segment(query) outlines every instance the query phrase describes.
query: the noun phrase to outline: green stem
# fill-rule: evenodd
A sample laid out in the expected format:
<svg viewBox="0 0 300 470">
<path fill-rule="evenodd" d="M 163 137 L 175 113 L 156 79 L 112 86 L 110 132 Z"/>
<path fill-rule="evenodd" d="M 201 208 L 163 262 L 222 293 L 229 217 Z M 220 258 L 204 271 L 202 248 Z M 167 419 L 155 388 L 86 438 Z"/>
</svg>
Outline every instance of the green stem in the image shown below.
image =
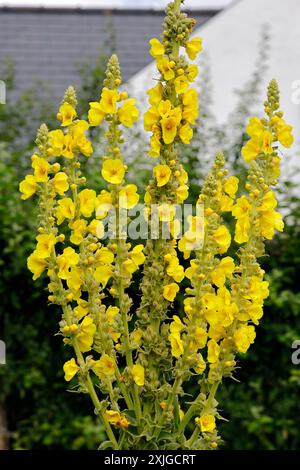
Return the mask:
<svg viewBox="0 0 300 470">
<path fill-rule="evenodd" d="M 199 394 L 194 403 L 193 403 L 185 414 L 183 418 L 180 423 L 179 427 L 178 428 L 178 432 L 179 434 L 184 431 L 186 427 L 195 413 L 199 405 L 197 402 L 198 398 L 199 398 L 200 394 Z"/>
<path fill-rule="evenodd" d="M 212 405 L 212 403 L 215 397 L 220 382 L 215 382 L 217 383 L 214 383 L 210 391 L 208 398 L 201 414 L 205 414 L 206 410 L 209 411 Z M 198 437 L 200 431 L 198 426 L 196 424 L 196 426 L 190 438 L 187 442 L 187 444 L 191 449 L 195 442 Z M 195 404 L 190 407 L 190 408 L 187 413 L 188 414 L 191 410 Z"/>
<path fill-rule="evenodd" d="M 165 413 L 168 411 L 174 400 L 178 392 L 178 388 L 180 387 L 182 381 L 181 378 L 177 377 L 174 382 L 173 386 L 168 399 L 167 401 Z M 164 413 L 162 413 L 154 433 L 153 435 L 156 439 L 158 437 L 161 431 L 162 426 L 164 419 Z"/>
<path fill-rule="evenodd" d="M 106 432 L 112 444 L 114 450 L 119 450 L 118 444 L 111 427 L 102 409 L 96 392 L 92 381 L 89 372 L 85 375 L 81 374 L 95 408 L 99 414 L 103 423 L 105 427 Z M 80 366 L 83 366 L 85 363 L 84 358 L 78 344 L 77 340 L 74 336 L 72 339 L 72 344 L 77 357 L 77 360 Z M 67 305 L 63 305 L 62 308 L 65 315 L 66 320 L 69 325 L 71 324 L 70 313 Z"/>
<path fill-rule="evenodd" d="M 197 425 L 193 432 L 190 438 L 187 442 L 187 446 L 190 448 L 192 448 L 193 445 L 197 438 L 198 438 L 199 434 L 199 428 Z"/>
<path fill-rule="evenodd" d="M 124 335 L 124 341 L 126 361 L 127 366 L 132 369 L 133 365 L 132 352 L 131 352 L 129 331 L 128 324 L 128 320 L 126 311 L 123 306 L 124 294 L 124 288 L 122 276 L 121 271 L 122 267 L 121 244 L 120 238 L 118 238 L 117 243 L 117 252 L 118 266 L 120 275 L 119 288 L 118 293 L 119 305 L 123 327 Z M 133 398 L 135 411 L 138 425 L 140 425 L 142 415 L 140 399 L 138 389 L 136 383 L 133 386 Z"/>
<path fill-rule="evenodd" d="M 122 382 L 121 375 L 118 367 L 115 361 L 115 374 L 118 384 L 120 388 L 125 401 L 129 409 L 133 409 L 134 407 L 132 400 L 127 391 L 123 383 Z"/>
</svg>

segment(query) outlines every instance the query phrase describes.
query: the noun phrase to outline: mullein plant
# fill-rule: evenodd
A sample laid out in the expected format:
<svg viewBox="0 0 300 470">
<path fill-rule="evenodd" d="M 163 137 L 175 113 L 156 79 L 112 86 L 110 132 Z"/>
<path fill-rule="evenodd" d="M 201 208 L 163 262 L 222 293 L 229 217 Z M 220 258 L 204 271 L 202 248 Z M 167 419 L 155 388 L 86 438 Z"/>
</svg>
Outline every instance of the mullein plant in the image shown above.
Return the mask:
<svg viewBox="0 0 300 470">
<path fill-rule="evenodd" d="M 272 187 L 276 185 L 280 174 L 280 144 L 287 148 L 293 144 L 292 129 L 285 121 L 279 107 L 279 92 L 275 79 L 269 85 L 263 120 L 252 116 L 246 130 L 250 138 L 241 151 L 249 169 L 245 188 L 240 187 L 238 178 L 227 173 L 223 153 L 218 153 L 200 192 L 197 207 L 203 210 L 189 217 L 187 230 L 181 234 L 174 206 L 182 205 L 188 196 L 188 176 L 181 163 L 177 149 L 181 144 L 189 145 L 198 115 L 198 96 L 193 84 L 199 70 L 193 62 L 203 46 L 200 38 L 190 37 L 196 22 L 180 10 L 182 1 L 175 0 L 167 6 L 162 39 L 152 38 L 150 53 L 156 60 L 159 76 L 154 87 L 148 91 L 150 106 L 144 116 L 145 130 L 151 132 L 149 155 L 158 162 L 153 169 L 153 176 L 144 193 L 144 217 L 152 225 L 154 204 L 158 215 L 158 236 L 143 243 L 131 245 L 124 235 L 121 214 L 135 207 L 139 201 L 137 187 L 126 180 L 127 167 L 122 157 L 123 127 L 133 127 L 139 116 L 135 100 L 120 89 L 121 75 L 117 57 L 113 55 L 108 63 L 105 81 L 99 101 L 91 102 L 87 120 L 78 119 L 76 108 L 76 95 L 72 86 L 67 90 L 57 116 L 61 127 L 50 131 L 43 124 L 37 132 L 37 151 L 32 157 L 33 174 L 27 175 L 20 185 L 23 200 L 37 194 L 39 211 L 36 248 L 27 261 L 35 281 L 45 272 L 48 277 L 49 303 L 59 305 L 62 311 L 59 333 L 70 352 L 70 358 L 63 366 L 66 381 L 72 383 L 72 390 L 89 394 L 95 411 L 104 426 L 108 438 L 100 448 L 128 449 L 217 449 L 221 441 L 217 431 L 217 421 L 222 420 L 215 395 L 224 377 L 234 378 L 238 355 L 246 352 L 255 339 L 255 329 L 263 315 L 263 304 L 269 293 L 268 284 L 257 260 L 265 254 L 263 241 L 272 239 L 276 230 L 283 231 L 283 217 L 276 211 L 277 201 Z M 91 157 L 93 149 L 87 136 L 89 128 L 105 125 L 107 146 L 100 171 L 107 187 L 99 193 L 88 188 L 80 169 L 80 160 Z M 111 208 L 115 209 L 115 229 L 104 242 L 105 220 Z M 130 298 L 130 289 L 135 273 L 140 270 L 140 297 Z M 189 382 L 193 377 L 198 383 L 195 397 L 187 394 Z M 173 303 L 180 293 L 183 297 L 183 310 L 174 312 Z M 235 230 L 231 235 L 227 221 L 231 216 L 235 221 Z M 167 225 L 171 236 L 167 238 L 162 235 L 162 225 Z"/>
</svg>

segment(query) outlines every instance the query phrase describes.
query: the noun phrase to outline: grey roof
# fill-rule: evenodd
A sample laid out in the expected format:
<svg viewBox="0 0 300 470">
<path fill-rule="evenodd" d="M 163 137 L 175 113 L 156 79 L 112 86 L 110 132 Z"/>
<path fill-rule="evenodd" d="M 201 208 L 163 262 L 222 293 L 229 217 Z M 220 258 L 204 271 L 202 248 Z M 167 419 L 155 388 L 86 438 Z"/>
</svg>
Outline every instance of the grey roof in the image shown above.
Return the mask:
<svg viewBox="0 0 300 470">
<path fill-rule="evenodd" d="M 162 28 L 163 12 L 143 10 L 92 10 L 68 9 L 0 8 L 0 65 L 3 59 L 10 58 L 14 60 L 16 71 L 16 86 L 18 92 L 27 89 L 40 79 L 49 83 L 49 88 L 54 99 L 60 99 L 66 87 L 71 84 L 78 85 L 80 80 L 76 72 L 76 65 L 80 61 L 96 63 L 99 52 L 105 43 L 112 31 L 115 37 L 115 50 L 119 56 L 124 80 L 128 79 L 151 61 L 148 42 L 151 37 L 160 35 Z M 214 15 L 217 11 L 194 11 L 190 14 L 198 21 L 198 27 Z"/>
</svg>

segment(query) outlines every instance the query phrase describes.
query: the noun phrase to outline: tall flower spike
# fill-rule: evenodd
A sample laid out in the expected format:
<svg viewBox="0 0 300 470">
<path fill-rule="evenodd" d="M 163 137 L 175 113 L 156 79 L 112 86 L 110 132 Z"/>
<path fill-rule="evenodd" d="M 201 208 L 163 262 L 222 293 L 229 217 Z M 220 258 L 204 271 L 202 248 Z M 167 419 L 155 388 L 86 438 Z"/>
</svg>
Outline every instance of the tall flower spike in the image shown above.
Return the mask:
<svg viewBox="0 0 300 470">
<path fill-rule="evenodd" d="M 159 158 L 159 164 L 154 167 L 154 177 L 148 186 L 145 198 L 147 205 L 157 204 L 161 230 L 163 222 L 168 222 L 174 236 L 174 205 L 183 203 L 188 198 L 188 177 L 179 160 L 177 144 L 181 142 L 188 143 L 192 137 L 192 126 L 198 116 L 198 99 L 196 89 L 190 88 L 191 70 L 195 72 L 196 66 L 189 63 L 186 56 L 180 54 L 180 47 L 185 47 L 187 51 L 192 44 L 188 38 L 196 22 L 180 11 L 181 0 L 176 0 L 167 5 L 162 42 L 155 38 L 150 41 L 150 54 L 155 57 L 160 79 L 155 86 L 148 91 L 150 107 L 144 116 L 145 129 L 151 132 L 150 143 L 150 157 Z M 158 240 L 148 240 L 146 247 L 146 261 L 141 285 L 142 297 L 138 311 L 139 325 L 143 332 L 143 344 L 139 359 L 147 371 L 148 385 L 148 405 L 155 423 L 159 419 L 153 408 L 156 394 L 160 394 L 162 399 L 167 399 L 169 395 L 168 377 L 162 370 L 171 368 L 171 359 L 165 345 L 169 344 L 168 330 L 163 323 L 167 319 L 169 306 L 174 301 L 179 290 L 178 283 L 182 281 L 184 275 L 175 250 L 176 239 L 162 239 L 160 232 Z M 168 216 L 164 215 L 168 206 Z"/>
<path fill-rule="evenodd" d="M 108 184 L 108 190 L 103 190 L 98 197 L 99 206 L 97 212 L 101 217 L 107 213 L 106 207 L 108 201 L 114 210 L 116 223 L 115 232 L 111 234 L 111 241 L 108 245 L 108 249 L 115 255 L 112 273 L 112 284 L 109 291 L 117 305 L 117 313 L 109 319 L 112 335 L 115 342 L 115 350 L 125 356 L 127 368 L 125 375 L 125 385 L 133 388 L 133 400 L 138 421 L 140 420 L 141 408 L 138 389 L 133 373 L 134 367 L 143 368 L 138 364 L 134 365 L 132 355 L 132 347 L 130 343 L 129 329 L 128 325 L 130 320 L 129 314 L 132 302 L 126 291 L 130 284 L 134 273 L 144 261 L 143 245 L 135 246 L 132 250 L 122 233 L 122 216 L 125 211 L 125 218 L 127 222 L 127 210 L 132 208 L 138 203 L 139 199 L 136 186 L 132 184 L 126 184 L 125 178 L 127 167 L 124 163 L 121 148 L 123 141 L 122 125 L 130 126 L 138 119 L 138 111 L 135 104 L 135 99 L 129 98 L 127 92 L 120 92 L 119 87 L 121 83 L 121 73 L 117 56 L 113 54 L 108 63 L 104 85 L 100 100 L 100 105 L 106 114 L 105 118 L 108 124 L 108 129 L 106 133 L 107 145 L 102 168 L 102 176 Z M 127 402 L 131 402 L 130 397 Z"/>
</svg>

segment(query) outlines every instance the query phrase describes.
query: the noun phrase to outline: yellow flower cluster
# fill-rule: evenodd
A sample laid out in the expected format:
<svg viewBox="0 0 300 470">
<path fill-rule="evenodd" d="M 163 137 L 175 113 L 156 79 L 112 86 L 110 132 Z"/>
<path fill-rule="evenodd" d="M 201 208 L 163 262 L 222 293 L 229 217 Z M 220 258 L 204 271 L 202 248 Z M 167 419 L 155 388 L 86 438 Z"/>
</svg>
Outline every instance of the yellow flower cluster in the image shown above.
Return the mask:
<svg viewBox="0 0 300 470">
<path fill-rule="evenodd" d="M 273 116 L 269 122 L 264 119 L 262 120 L 255 117 L 251 118 L 246 130 L 250 138 L 243 148 L 242 150 L 242 154 L 246 162 L 249 162 L 255 159 L 260 155 L 265 154 L 269 155 L 273 153 L 273 146 L 276 141 L 280 142 L 285 148 L 290 148 L 293 143 L 292 127 L 286 123 L 282 117 L 282 113 Z"/>
<path fill-rule="evenodd" d="M 158 235 L 143 244 L 129 241 L 122 225 L 122 213 L 135 207 L 140 199 L 137 186 L 127 181 L 127 166 L 122 156 L 123 127 L 132 127 L 139 115 L 135 100 L 119 89 L 122 82 L 118 59 L 114 54 L 109 60 L 100 99 L 90 103 L 87 121 L 78 118 L 75 91 L 71 86 L 66 92 L 58 113 L 59 128 L 49 131 L 45 125 L 40 126 L 36 139 L 37 149 L 32 158 L 32 172 L 19 184 L 22 199 L 38 195 L 38 230 L 35 249 L 28 259 L 28 267 L 36 280 L 45 272 L 48 277 L 49 302 L 60 306 L 63 314 L 58 328 L 65 344 L 73 348 L 73 356 L 63 366 L 66 381 L 74 384 L 78 391 L 89 394 L 94 408 L 102 421 L 109 440 L 105 445 L 115 449 L 149 449 L 150 444 L 159 449 L 216 449 L 220 441 L 217 431 L 217 390 L 224 377 L 234 377 L 238 354 L 246 353 L 255 339 L 257 326 L 263 315 L 263 304 L 269 293 L 269 286 L 257 259 L 264 255 L 264 243 L 284 228 L 273 188 L 280 174 L 279 143 L 288 149 L 293 143 L 292 129 L 284 120 L 279 107 L 279 93 L 276 81 L 270 82 L 263 120 L 252 116 L 247 129 L 250 138 L 241 151 L 249 168 L 245 188 L 236 176 L 230 176 L 222 153 L 217 154 L 211 171 L 206 177 L 196 205 L 196 215 L 190 215 L 182 234 L 175 207 L 184 203 L 189 196 L 188 175 L 180 161 L 177 144 L 189 144 L 193 136 L 193 127 L 198 117 L 198 97 L 192 85 L 198 73 L 197 65 L 191 63 L 202 49 L 202 39 L 190 37 L 195 21 L 180 11 L 182 0 L 174 0 L 167 7 L 162 40 L 152 38 L 150 54 L 155 58 L 159 77 L 155 86 L 148 91 L 150 106 L 144 116 L 144 128 L 150 132 L 150 156 L 159 159 L 144 195 L 146 220 L 151 224 L 157 221 Z M 104 187 L 100 193 L 86 186 L 86 180 L 81 173 L 81 159 L 94 153 L 88 130 L 100 125 L 105 128 L 106 146 L 100 171 Z M 186 384 L 193 375 L 198 375 L 199 391 L 197 396 L 186 400 Z M 117 224 L 106 239 L 105 220 L 112 210 Z M 143 267 L 138 294 L 134 274 Z M 157 220 L 150 207 L 153 203 L 157 208 Z M 170 237 L 162 237 L 167 227 Z"/>
</svg>

